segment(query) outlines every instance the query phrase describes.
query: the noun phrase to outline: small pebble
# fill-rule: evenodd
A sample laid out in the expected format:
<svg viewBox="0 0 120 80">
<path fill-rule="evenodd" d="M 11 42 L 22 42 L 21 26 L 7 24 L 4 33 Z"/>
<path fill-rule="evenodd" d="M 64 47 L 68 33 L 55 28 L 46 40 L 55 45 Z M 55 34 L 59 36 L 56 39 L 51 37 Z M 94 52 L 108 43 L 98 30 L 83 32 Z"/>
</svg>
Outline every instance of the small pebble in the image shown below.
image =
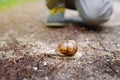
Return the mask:
<svg viewBox="0 0 120 80">
<path fill-rule="evenodd" d="M 39 69 L 37 67 L 33 67 L 33 68 L 35 71 Z"/>
<path fill-rule="evenodd" d="M 22 79 L 25 80 L 29 80 L 26 78 Z"/>
<path fill-rule="evenodd" d="M 43 65 L 46 66 L 47 64 L 48 63 L 44 62 Z"/>
<path fill-rule="evenodd" d="M 48 76 L 45 76 L 45 80 L 48 80 Z"/>
</svg>

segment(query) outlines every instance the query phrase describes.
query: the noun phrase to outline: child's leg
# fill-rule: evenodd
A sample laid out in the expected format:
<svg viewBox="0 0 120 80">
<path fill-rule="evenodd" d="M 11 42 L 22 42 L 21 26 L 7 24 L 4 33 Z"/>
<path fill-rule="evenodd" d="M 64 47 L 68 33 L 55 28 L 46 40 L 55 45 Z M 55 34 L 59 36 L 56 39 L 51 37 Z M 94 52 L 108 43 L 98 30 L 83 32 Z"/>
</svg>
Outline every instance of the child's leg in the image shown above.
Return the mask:
<svg viewBox="0 0 120 80">
<path fill-rule="evenodd" d="M 50 13 L 55 14 L 61 12 L 63 12 L 64 14 L 65 8 L 65 4 L 64 0 L 46 0 L 46 4 L 48 8 L 50 11 Z"/>
<path fill-rule="evenodd" d="M 57 8 L 60 7 L 64 7 L 64 0 L 46 0 L 46 4 L 49 9 Z"/>
<path fill-rule="evenodd" d="M 46 0 L 46 4 L 50 12 L 49 16 L 48 17 L 46 24 L 48 27 L 60 27 L 65 25 L 64 12 L 65 14 L 65 4 L 64 0 Z"/>
<path fill-rule="evenodd" d="M 46 0 L 46 4 L 48 8 L 48 9 L 52 10 L 53 13 L 53 10 L 57 9 L 58 10 L 64 12 L 65 10 L 65 8 L 76 10 L 75 1 L 76 0 Z"/>
<path fill-rule="evenodd" d="M 76 0 L 65 0 L 65 6 L 66 8 L 76 10 L 75 1 Z"/>
<path fill-rule="evenodd" d="M 79 12 L 81 17 L 82 17 L 85 22 L 92 24 L 99 24 L 105 22 L 109 20 L 112 14 L 113 10 L 112 4 L 112 0 L 75 0 L 76 7 Z"/>
</svg>

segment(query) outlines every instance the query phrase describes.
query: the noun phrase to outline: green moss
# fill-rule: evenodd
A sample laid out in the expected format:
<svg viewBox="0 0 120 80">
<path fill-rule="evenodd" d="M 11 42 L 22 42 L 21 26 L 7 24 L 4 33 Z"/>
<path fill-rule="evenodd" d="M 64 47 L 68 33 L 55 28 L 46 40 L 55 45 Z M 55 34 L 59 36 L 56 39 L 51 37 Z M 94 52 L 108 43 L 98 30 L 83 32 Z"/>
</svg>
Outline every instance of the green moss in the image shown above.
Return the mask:
<svg viewBox="0 0 120 80">
<path fill-rule="evenodd" d="M 4 10 L 16 5 L 22 5 L 28 2 L 38 1 L 36 0 L 0 0 L 0 10 Z"/>
</svg>

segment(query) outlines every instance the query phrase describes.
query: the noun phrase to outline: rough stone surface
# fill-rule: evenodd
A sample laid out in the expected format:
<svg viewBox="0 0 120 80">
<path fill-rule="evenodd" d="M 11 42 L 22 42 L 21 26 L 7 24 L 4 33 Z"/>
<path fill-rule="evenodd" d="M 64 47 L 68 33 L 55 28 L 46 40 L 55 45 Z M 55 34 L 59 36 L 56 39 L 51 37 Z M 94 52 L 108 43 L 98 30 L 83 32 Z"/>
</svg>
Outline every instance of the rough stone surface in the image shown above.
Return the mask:
<svg viewBox="0 0 120 80">
<path fill-rule="evenodd" d="M 44 0 L 39 1 L 34 3 L 28 4 L 22 7 L 20 6 L 15 7 L 9 10 L 0 13 L 0 80 L 120 80 L 120 23 L 119 18 L 120 12 L 118 4 L 120 2 L 115 2 L 115 13 L 114 13 L 112 18 L 109 22 L 104 25 L 106 25 L 101 31 L 88 29 L 83 26 L 77 25 L 73 25 L 69 24 L 63 28 L 47 28 L 45 25 L 45 20 L 48 14 L 48 10 L 45 6 L 45 4 Z M 49 50 L 56 49 L 58 42 L 62 40 L 68 40 L 70 39 L 74 40 L 77 42 L 78 46 L 79 47 L 78 52 L 82 53 L 82 56 L 78 59 L 70 60 L 62 59 L 58 59 L 52 58 L 46 55 L 46 54 Z M 69 15 L 73 14 L 71 13 L 73 12 L 68 10 L 68 15 Z"/>
</svg>

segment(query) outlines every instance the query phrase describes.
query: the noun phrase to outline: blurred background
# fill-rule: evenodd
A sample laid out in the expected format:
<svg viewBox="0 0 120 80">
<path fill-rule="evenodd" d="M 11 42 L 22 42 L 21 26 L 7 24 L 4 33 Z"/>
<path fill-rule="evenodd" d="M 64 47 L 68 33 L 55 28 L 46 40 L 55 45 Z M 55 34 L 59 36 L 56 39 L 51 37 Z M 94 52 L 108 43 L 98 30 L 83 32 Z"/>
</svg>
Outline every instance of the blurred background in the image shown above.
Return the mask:
<svg viewBox="0 0 120 80">
<path fill-rule="evenodd" d="M 5 10 L 16 5 L 24 5 L 24 4 L 36 1 L 38 0 L 0 0 L 0 11 Z"/>
<path fill-rule="evenodd" d="M 45 22 L 49 13 L 49 11 L 46 6 L 45 3 L 46 0 L 0 0 L 0 80 L 72 80 L 80 80 L 78 79 L 85 80 L 120 80 L 120 66 L 118 62 L 120 62 L 120 29 L 120 0 L 113 0 L 114 8 L 114 12 L 110 20 L 106 23 L 104 28 L 99 30 L 99 26 L 97 30 L 87 29 L 83 27 L 85 26 L 72 25 L 68 25 L 63 28 L 47 28 L 45 24 Z M 48 52 L 55 49 L 56 49 L 59 42 L 60 41 L 67 40 L 71 39 L 74 40 L 78 43 L 78 53 L 82 53 L 82 57 L 78 59 L 69 61 L 69 60 L 63 58 L 59 60 L 59 58 L 47 58 L 47 56 L 42 54 L 50 53 Z M 79 19 L 79 15 L 77 11 L 67 10 L 66 11 L 66 16 L 74 17 L 78 17 Z"/>
</svg>

